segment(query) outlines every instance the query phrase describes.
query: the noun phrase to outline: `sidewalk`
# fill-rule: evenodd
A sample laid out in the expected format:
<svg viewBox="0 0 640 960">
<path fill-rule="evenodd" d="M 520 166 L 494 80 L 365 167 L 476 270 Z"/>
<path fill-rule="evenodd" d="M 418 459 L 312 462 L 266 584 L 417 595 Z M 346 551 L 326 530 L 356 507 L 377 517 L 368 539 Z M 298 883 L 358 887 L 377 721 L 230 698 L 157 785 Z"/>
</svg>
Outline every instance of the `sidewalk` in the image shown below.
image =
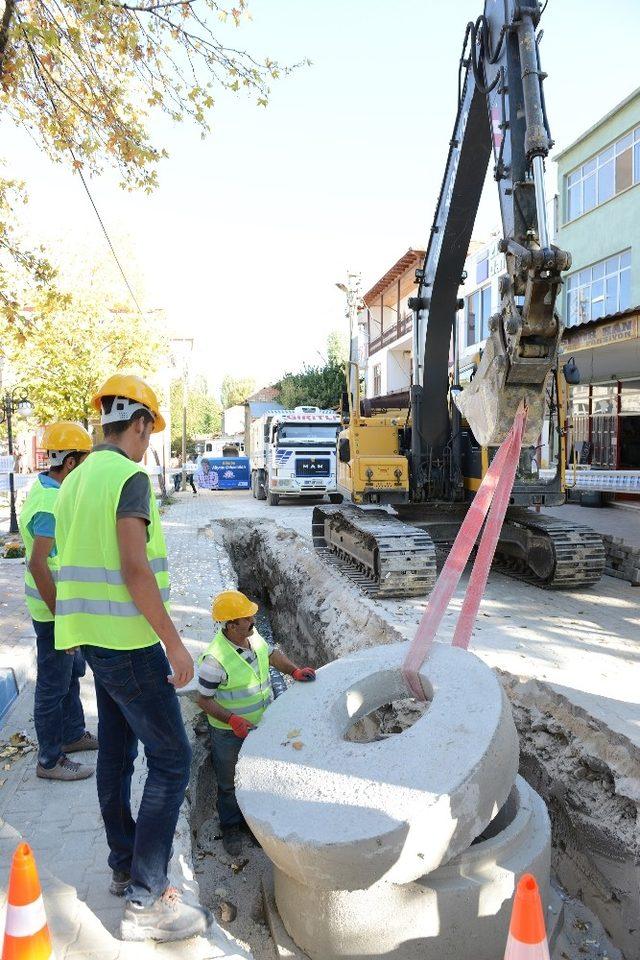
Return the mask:
<svg viewBox="0 0 640 960">
<path fill-rule="evenodd" d="M 0 937 L 2 930 L 10 858 L 21 836 L 32 845 L 43 885 L 47 914 L 57 960 L 130 960 L 161 956 L 194 960 L 213 958 L 240 960 L 249 956 L 215 924 L 209 937 L 170 944 L 126 944 L 116 939 L 124 903 L 108 893 L 110 874 L 107 864 L 107 849 L 96 793 L 95 779 L 66 784 L 38 780 L 35 775 L 36 753 L 32 752 L 0 771 Z M 210 602 L 212 594 L 226 585 L 212 538 L 206 535 L 207 522 L 213 511 L 213 498 L 191 496 L 183 495 L 163 519 L 172 573 L 172 610 L 174 619 L 192 654 L 197 657 L 211 637 Z M 0 564 L 2 658 L 25 662 L 23 692 L 0 728 L 0 741 L 7 741 L 14 732 L 23 731 L 35 741 L 32 716 L 33 696 L 33 632 L 22 598 L 23 565 Z M 198 888 L 193 872 L 188 804 L 184 804 L 178 824 L 170 873 L 171 882 L 197 895 Z M 96 731 L 97 719 L 91 671 L 82 683 L 82 697 L 89 729 Z M 145 776 L 145 761 L 142 755 L 136 765 L 133 789 L 134 806 L 139 801 Z M 90 753 L 79 758 L 94 766 L 96 753 Z M 187 704 L 186 715 L 194 712 Z"/>
</svg>

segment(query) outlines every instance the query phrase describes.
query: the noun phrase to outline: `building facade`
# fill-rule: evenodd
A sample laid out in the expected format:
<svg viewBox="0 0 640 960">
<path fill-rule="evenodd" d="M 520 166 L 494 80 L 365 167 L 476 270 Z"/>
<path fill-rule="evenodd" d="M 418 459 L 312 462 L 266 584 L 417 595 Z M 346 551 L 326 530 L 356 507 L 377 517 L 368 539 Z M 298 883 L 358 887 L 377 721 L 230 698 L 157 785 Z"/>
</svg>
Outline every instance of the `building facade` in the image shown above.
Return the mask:
<svg viewBox="0 0 640 960">
<path fill-rule="evenodd" d="M 367 357 L 366 380 L 366 398 L 405 393 L 409 388 L 411 379 L 412 336 L 413 316 L 408 306 L 408 298 L 416 292 L 415 270 L 423 264 L 425 251 L 409 249 L 371 288 L 363 297 L 364 309 L 359 318 L 359 327 L 365 331 L 367 347 L 363 352 Z"/>
<path fill-rule="evenodd" d="M 559 208 L 558 245 L 572 253 L 572 266 L 567 275 L 559 306 L 565 323 L 564 353 L 575 358 L 581 373 L 581 385 L 571 388 L 569 418 L 573 433 L 572 449 L 581 462 L 603 469 L 640 469 L 640 157 L 640 87 L 554 158 L 557 163 Z"/>
</svg>

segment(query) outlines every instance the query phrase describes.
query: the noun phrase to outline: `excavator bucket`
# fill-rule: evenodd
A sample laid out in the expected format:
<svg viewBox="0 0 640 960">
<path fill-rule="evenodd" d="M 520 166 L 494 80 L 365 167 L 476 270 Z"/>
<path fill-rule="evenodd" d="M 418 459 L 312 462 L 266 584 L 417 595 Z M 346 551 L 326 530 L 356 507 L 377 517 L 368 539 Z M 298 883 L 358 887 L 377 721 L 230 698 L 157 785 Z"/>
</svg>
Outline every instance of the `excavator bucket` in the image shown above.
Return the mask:
<svg viewBox="0 0 640 960">
<path fill-rule="evenodd" d="M 523 447 L 538 444 L 545 412 L 548 376 L 543 376 L 541 382 L 509 382 L 507 376 L 509 365 L 507 358 L 500 348 L 496 349 L 496 335 L 492 334 L 488 339 L 478 368 L 470 383 L 460 392 L 454 395 L 456 405 L 468 423 L 478 443 L 482 446 L 498 446 L 503 442 L 513 423 L 520 404 L 523 400 L 528 408 L 527 424 L 523 437 Z M 529 378 L 535 381 L 540 375 L 540 362 L 533 362 Z"/>
</svg>

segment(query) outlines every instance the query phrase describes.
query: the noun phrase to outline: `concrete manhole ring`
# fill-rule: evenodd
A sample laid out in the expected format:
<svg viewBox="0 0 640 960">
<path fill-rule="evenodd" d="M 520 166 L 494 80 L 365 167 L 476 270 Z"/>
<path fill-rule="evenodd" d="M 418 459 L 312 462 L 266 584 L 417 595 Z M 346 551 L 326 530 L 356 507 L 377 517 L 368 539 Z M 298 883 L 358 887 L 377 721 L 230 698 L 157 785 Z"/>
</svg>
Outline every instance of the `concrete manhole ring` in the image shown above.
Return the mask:
<svg viewBox="0 0 640 960">
<path fill-rule="evenodd" d="M 469 957 L 469 944 L 473 944 L 473 960 L 495 960 L 504 953 L 515 885 L 524 872 L 537 876 L 544 904 L 548 902 L 551 841 L 550 823 L 544 802 L 522 778 L 518 776 L 506 803 L 484 834 L 472 846 L 432 873 L 404 886 L 381 881 L 365 891 L 323 890 L 302 884 L 274 868 L 275 896 L 279 912 L 289 934 L 312 960 L 331 960 L 359 956 L 401 957 L 405 960 L 439 960 Z"/>
<path fill-rule="evenodd" d="M 505 803 L 518 770 L 518 740 L 509 705 L 496 675 L 486 664 L 468 652 L 437 644 L 421 671 L 422 685 L 433 693 L 428 711 L 404 733 L 382 741 L 358 744 L 344 740 L 344 734 L 354 721 L 380 706 L 407 696 L 400 668 L 409 644 L 404 643 L 364 649 L 320 668 L 315 684 L 295 684 L 268 709 L 259 728 L 246 739 L 235 774 L 238 800 L 249 825 L 276 866 L 291 877 L 311 886 L 345 890 L 366 888 L 383 879 L 402 885 L 430 872 L 470 846 Z"/>
</svg>

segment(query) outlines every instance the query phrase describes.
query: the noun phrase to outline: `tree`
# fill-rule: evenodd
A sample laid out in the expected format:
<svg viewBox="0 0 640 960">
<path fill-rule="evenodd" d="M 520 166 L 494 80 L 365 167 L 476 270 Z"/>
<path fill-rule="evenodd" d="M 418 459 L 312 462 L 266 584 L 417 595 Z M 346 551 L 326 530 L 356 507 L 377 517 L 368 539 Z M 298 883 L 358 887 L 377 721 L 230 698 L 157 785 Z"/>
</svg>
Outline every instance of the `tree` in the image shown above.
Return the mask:
<svg viewBox="0 0 640 960">
<path fill-rule="evenodd" d="M 86 423 L 95 413 L 90 403 L 91 398 L 108 376 L 119 369 L 134 372 L 152 380 L 158 361 L 164 351 L 161 337 L 151 317 L 132 313 L 123 313 L 94 301 L 74 298 L 63 308 L 38 315 L 30 324 L 28 349 L 15 348 L 8 353 L 15 382 L 27 385 L 35 416 L 41 424 L 60 419 L 80 420 Z"/>
<path fill-rule="evenodd" d="M 243 403 L 256 389 L 255 380 L 251 378 L 238 378 L 227 375 L 223 379 L 221 387 L 221 400 L 223 409 Z"/>
<path fill-rule="evenodd" d="M 347 336 L 337 329 L 329 333 L 327 340 L 327 356 L 329 363 L 344 365 L 349 356 L 349 344 Z"/>
<path fill-rule="evenodd" d="M 187 454 L 191 456 L 195 454 L 195 436 L 220 434 L 221 428 L 222 412 L 219 402 L 209 390 L 204 377 L 198 377 L 193 384 L 188 385 L 187 400 Z M 182 439 L 183 379 L 176 379 L 170 385 L 171 443 L 172 450 L 181 452 Z"/>
<path fill-rule="evenodd" d="M 0 103 L 7 118 L 25 129 L 46 154 L 56 162 L 67 161 L 79 174 L 100 172 L 106 165 L 119 171 L 124 186 L 151 191 L 157 184 L 157 165 L 168 153 L 151 135 L 153 113 L 163 113 L 174 121 L 191 120 L 205 134 L 209 131 L 208 114 L 218 89 L 253 93 L 259 105 L 267 105 L 270 93 L 269 82 L 299 65 L 284 66 L 268 58 L 262 61 L 226 40 L 224 21 L 237 26 L 248 16 L 247 0 L 237 0 L 229 7 L 214 0 L 6 0 L 0 26 Z M 31 275 L 36 285 L 46 279 L 46 267 L 37 255 L 20 250 L 12 239 L 11 221 L 15 216 L 15 181 L 0 181 L 0 206 L 12 213 L 0 219 L 0 251 L 14 257 L 20 271 Z M 8 320 L 15 323 L 19 283 L 0 300 Z"/>
</svg>

